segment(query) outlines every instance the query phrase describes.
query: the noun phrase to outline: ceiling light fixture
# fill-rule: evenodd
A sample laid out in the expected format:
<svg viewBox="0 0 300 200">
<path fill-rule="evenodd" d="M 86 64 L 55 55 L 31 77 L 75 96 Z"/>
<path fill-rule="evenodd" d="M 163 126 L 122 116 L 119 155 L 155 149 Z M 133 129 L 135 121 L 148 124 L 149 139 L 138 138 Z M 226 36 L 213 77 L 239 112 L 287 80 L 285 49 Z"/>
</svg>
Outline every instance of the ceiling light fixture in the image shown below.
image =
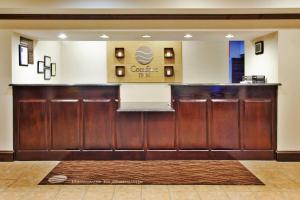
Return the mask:
<svg viewBox="0 0 300 200">
<path fill-rule="evenodd" d="M 104 34 L 103 34 L 99 37 L 103 39 L 108 39 L 110 37 L 108 35 Z"/>
<path fill-rule="evenodd" d="M 64 33 L 60 33 L 57 37 L 60 39 L 66 39 L 67 37 L 68 36 Z"/>
<path fill-rule="evenodd" d="M 190 34 L 186 34 L 185 33 L 184 38 L 188 38 L 187 39 L 194 37 Z"/>
<path fill-rule="evenodd" d="M 151 38 L 153 36 L 146 34 L 141 36 L 143 37 L 141 38 Z"/>
<path fill-rule="evenodd" d="M 234 35 L 232 34 L 227 34 L 225 37 L 229 39 L 232 38 L 234 38 Z"/>
</svg>

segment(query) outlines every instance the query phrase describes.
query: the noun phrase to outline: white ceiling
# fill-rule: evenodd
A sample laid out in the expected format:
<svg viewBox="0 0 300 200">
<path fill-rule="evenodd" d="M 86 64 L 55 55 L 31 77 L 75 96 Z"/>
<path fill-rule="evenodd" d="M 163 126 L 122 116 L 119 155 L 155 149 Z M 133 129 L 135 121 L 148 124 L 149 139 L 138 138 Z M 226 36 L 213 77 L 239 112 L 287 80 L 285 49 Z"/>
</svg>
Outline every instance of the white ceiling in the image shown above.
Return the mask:
<svg viewBox="0 0 300 200">
<path fill-rule="evenodd" d="M 154 40 L 158 41 L 163 40 L 167 41 L 168 40 L 185 40 L 208 41 L 221 41 L 228 40 L 225 36 L 230 33 L 236 36 L 230 40 L 253 40 L 253 39 L 270 33 L 276 30 L 14 30 L 18 33 L 36 40 L 49 41 L 62 41 L 57 36 L 61 33 L 65 33 L 68 37 L 65 41 L 104 41 L 108 40 L 115 41 L 146 40 Z M 98 36 L 105 34 L 111 37 L 108 39 L 103 39 Z M 149 39 L 145 39 L 140 36 L 147 34 L 153 36 Z M 186 34 L 190 34 L 194 36 L 189 39 L 182 37 Z"/>
</svg>

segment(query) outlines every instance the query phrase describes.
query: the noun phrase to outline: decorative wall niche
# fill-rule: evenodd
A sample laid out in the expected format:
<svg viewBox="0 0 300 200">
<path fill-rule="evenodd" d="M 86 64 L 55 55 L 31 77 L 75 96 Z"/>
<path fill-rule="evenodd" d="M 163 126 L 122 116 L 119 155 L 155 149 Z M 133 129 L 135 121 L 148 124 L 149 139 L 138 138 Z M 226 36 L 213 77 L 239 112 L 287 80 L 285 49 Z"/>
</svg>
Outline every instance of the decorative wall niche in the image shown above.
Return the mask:
<svg viewBox="0 0 300 200">
<path fill-rule="evenodd" d="M 115 49 L 115 57 L 119 59 L 121 59 L 125 57 L 125 49 L 123 48 L 118 48 L 120 47 L 116 48 Z"/>
<path fill-rule="evenodd" d="M 164 48 L 164 57 L 168 59 L 172 58 L 176 57 L 175 56 L 173 48 Z"/>
<path fill-rule="evenodd" d="M 174 75 L 174 67 L 172 66 L 165 66 L 164 69 L 164 73 L 165 77 L 173 77 Z"/>
<path fill-rule="evenodd" d="M 124 77 L 125 75 L 125 67 L 123 66 L 116 66 L 115 71 L 116 76 L 119 77 Z"/>
</svg>

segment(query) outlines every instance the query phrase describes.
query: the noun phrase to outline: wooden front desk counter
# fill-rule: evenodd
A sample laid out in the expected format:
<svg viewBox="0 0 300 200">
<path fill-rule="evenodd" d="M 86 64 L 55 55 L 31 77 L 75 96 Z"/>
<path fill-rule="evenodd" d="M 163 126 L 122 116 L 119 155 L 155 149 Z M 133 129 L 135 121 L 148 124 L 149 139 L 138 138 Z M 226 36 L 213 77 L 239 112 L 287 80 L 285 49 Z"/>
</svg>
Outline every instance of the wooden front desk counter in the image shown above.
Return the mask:
<svg viewBox="0 0 300 200">
<path fill-rule="evenodd" d="M 276 159 L 277 96 L 278 84 L 245 85 L 241 84 L 216 84 L 172 85 L 172 108 L 176 111 L 170 112 L 117 112 L 119 100 L 119 85 L 17 85 L 13 84 L 14 114 L 14 142 L 15 160 L 44 160 L 87 159 L 188 159 Z"/>
</svg>

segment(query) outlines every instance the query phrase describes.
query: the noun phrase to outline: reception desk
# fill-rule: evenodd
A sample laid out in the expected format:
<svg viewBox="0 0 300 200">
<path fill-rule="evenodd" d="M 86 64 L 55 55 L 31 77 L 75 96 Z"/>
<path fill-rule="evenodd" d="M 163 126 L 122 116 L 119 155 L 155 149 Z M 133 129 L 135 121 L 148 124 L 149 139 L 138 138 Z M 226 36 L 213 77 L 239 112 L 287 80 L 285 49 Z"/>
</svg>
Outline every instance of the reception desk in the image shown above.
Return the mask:
<svg viewBox="0 0 300 200">
<path fill-rule="evenodd" d="M 16 160 L 45 160 L 90 159 L 201 159 L 276 159 L 277 102 L 277 89 L 279 84 L 257 84 L 253 85 L 239 84 L 177 84 L 171 85 L 171 92 L 172 98 L 170 110 L 119 110 L 119 85 L 22 85 L 12 84 L 13 88 L 14 108 L 14 147 Z"/>
</svg>

